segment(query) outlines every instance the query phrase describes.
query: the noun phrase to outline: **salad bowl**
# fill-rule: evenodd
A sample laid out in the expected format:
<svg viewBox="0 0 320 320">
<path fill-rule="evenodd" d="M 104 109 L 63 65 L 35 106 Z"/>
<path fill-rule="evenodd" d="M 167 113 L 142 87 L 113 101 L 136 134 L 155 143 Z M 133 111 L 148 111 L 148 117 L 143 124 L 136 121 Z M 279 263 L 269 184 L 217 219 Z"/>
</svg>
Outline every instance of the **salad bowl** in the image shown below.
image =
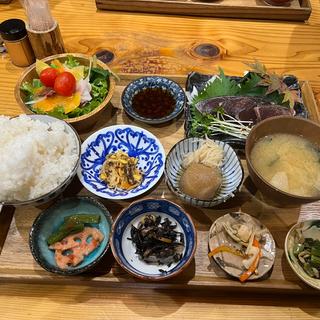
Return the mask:
<svg viewBox="0 0 320 320">
<path fill-rule="evenodd" d="M 68 117 L 64 115 L 51 113 L 50 115 L 62 119 L 73 126 L 77 131 L 84 131 L 92 127 L 98 120 L 102 112 L 107 106 L 111 99 L 115 88 L 115 79 L 110 73 L 107 82 L 107 92 L 105 96 L 102 100 L 102 96 L 97 98 L 93 97 L 93 99 L 100 99 L 102 102 L 97 102 L 98 106 L 88 108 L 88 110 L 81 112 L 81 115 L 72 117 Z M 25 91 L 21 89 L 24 84 L 28 83 L 32 84 L 34 80 L 39 79 L 36 68 L 36 63 L 34 63 L 23 72 L 18 81 L 15 88 L 15 97 L 17 102 L 26 114 L 37 114 L 32 109 L 30 104 L 26 104 L 27 95 Z M 67 53 L 63 54 L 58 54 L 42 59 L 40 63 L 44 66 L 44 63 L 50 64 L 55 60 L 65 63 L 70 56 L 76 59 L 80 66 L 89 67 L 92 57 L 88 55 L 77 53 Z M 97 59 L 97 67 L 107 71 L 110 71 L 108 66 Z M 90 76 L 90 80 L 91 94 L 94 86 Z M 77 80 L 77 87 L 79 83 Z"/>
</svg>

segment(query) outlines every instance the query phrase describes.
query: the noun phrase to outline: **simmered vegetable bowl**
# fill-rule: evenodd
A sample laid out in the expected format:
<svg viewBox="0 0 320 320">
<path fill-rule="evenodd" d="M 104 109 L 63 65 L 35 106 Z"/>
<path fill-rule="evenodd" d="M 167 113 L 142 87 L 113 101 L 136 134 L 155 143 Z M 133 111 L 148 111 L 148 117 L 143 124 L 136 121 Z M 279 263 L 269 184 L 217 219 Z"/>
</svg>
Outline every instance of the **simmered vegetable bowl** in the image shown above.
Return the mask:
<svg viewBox="0 0 320 320">
<path fill-rule="evenodd" d="M 30 81 L 23 82 L 20 88 L 25 94 L 24 102 L 33 113 L 40 114 L 47 114 L 62 119 L 66 119 L 75 118 L 89 113 L 99 106 L 104 100 L 108 94 L 110 81 L 110 71 L 102 68 L 98 65 L 95 56 L 91 58 L 89 66 L 82 65 L 76 57 L 70 55 L 65 59 L 54 59 L 48 64 L 40 60 L 36 61 L 36 72 L 39 78 L 34 78 Z"/>
</svg>

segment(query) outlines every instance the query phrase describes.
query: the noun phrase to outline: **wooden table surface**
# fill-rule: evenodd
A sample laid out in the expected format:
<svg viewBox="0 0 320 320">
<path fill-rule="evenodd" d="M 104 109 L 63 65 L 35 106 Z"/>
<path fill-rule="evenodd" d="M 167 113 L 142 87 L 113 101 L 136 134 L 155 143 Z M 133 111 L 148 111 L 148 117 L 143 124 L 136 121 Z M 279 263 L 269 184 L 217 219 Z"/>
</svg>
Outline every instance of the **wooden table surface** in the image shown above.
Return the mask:
<svg viewBox="0 0 320 320">
<path fill-rule="evenodd" d="M 246 68 L 241 62 L 258 59 L 277 72 L 296 74 L 301 80 L 309 80 L 318 100 L 320 99 L 320 5 L 318 0 L 311 0 L 313 13 L 308 23 L 297 23 L 226 19 L 215 19 L 108 12 L 96 12 L 94 0 L 56 0 L 50 1 L 54 17 L 58 20 L 68 52 L 93 53 L 101 49 L 106 49 L 114 53 L 115 57 L 110 65 L 115 71 L 125 73 L 148 73 L 185 75 L 192 70 L 213 73 L 218 65 L 224 68 L 226 74 L 241 75 Z M 108 288 L 103 287 L 69 286 L 41 284 L 37 285 L 0 283 L 0 320 L 33 319 L 96 319 L 149 319 L 153 318 L 174 319 L 281 319 L 313 319 L 320 318 L 320 312 L 318 298 L 263 295 L 246 295 L 203 291 L 189 292 L 157 290 Z M 0 60 L 0 114 L 15 115 L 22 113 L 13 96 L 14 86 L 22 70 L 12 65 L 7 55 L 1 55 Z M 26 18 L 18 0 L 14 0 L 10 5 L 0 5 L 0 21 L 9 18 Z M 220 49 L 221 55 L 215 59 L 198 58 L 192 49 L 203 43 L 217 45 Z"/>
</svg>

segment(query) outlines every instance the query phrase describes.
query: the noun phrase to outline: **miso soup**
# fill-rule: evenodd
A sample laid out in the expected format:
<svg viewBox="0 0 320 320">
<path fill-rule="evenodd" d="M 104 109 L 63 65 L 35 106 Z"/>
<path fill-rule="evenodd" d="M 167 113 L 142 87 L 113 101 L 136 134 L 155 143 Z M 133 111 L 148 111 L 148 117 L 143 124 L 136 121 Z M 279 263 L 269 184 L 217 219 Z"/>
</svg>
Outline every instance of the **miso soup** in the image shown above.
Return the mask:
<svg viewBox="0 0 320 320">
<path fill-rule="evenodd" d="M 281 190 L 295 195 L 308 197 L 311 196 L 318 196 L 320 193 L 320 151 L 318 147 L 304 138 L 300 136 L 279 133 L 270 135 L 262 138 L 256 143 L 252 150 L 250 155 L 253 166 L 260 175 L 273 186 Z"/>
</svg>

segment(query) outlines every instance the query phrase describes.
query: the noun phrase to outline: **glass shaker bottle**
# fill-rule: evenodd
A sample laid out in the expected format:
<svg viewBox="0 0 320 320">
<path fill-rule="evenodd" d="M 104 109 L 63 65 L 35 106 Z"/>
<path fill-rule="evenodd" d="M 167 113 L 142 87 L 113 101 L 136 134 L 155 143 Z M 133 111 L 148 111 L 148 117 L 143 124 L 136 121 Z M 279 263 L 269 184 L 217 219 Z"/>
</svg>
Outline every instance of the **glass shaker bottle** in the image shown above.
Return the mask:
<svg viewBox="0 0 320 320">
<path fill-rule="evenodd" d="M 35 60 L 34 54 L 28 38 L 26 29 L 24 21 L 17 19 L 8 19 L 10 20 L 3 21 L 0 25 L 0 34 L 4 42 L 11 59 L 12 63 L 20 67 L 24 67 L 28 66 L 34 62 Z"/>
</svg>

